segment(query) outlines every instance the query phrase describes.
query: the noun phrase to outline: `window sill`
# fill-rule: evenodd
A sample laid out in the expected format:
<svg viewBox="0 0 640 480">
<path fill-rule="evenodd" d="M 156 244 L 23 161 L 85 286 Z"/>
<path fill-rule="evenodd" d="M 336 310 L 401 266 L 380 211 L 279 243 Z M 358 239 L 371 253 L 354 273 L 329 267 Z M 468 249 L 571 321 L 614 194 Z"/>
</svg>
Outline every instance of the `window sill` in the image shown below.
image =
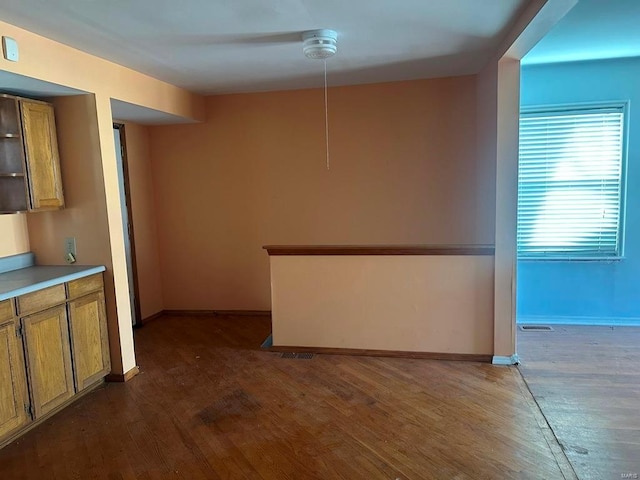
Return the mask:
<svg viewBox="0 0 640 480">
<path fill-rule="evenodd" d="M 596 262 L 601 263 L 601 262 L 608 263 L 617 263 L 622 261 L 626 258 L 623 256 L 618 256 L 614 257 L 518 257 L 517 262 L 555 262 L 578 263 L 592 263 Z"/>
</svg>

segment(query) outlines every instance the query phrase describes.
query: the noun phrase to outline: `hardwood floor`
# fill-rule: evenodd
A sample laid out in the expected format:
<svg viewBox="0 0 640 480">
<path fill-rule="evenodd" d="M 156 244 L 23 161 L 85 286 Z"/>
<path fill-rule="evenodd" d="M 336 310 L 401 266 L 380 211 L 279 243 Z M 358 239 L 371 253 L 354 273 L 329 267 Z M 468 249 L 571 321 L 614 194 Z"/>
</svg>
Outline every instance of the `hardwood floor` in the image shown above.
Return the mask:
<svg viewBox="0 0 640 480">
<path fill-rule="evenodd" d="M 603 479 L 640 478 L 640 327 L 613 327 L 554 326 L 554 332 L 518 332 L 518 351 L 522 363 L 519 367 L 535 398 L 580 479 Z"/>
<path fill-rule="evenodd" d="M 283 359 L 280 354 L 258 349 L 270 330 L 269 320 L 262 317 L 248 318 L 163 317 L 136 331 L 135 340 L 141 373 L 127 384 L 110 384 L 98 389 L 0 451 L 0 478 L 5 479 L 317 479 L 552 479 L 575 478 L 516 369 L 469 362 L 319 355 L 311 359 Z"/>
</svg>

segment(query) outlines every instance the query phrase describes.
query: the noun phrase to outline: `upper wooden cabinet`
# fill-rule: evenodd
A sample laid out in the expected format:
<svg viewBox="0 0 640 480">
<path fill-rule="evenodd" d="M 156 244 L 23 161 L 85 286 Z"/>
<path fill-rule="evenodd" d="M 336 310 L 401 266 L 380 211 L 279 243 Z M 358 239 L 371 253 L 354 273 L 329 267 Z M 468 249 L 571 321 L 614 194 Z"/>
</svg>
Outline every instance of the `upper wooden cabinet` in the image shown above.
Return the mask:
<svg viewBox="0 0 640 480">
<path fill-rule="evenodd" d="M 64 207 L 64 201 L 53 106 L 48 103 L 4 94 L 0 94 L 0 213 L 13 213 L 21 211 L 33 211 L 57 209 Z"/>
<path fill-rule="evenodd" d="M 53 106 L 47 103 L 24 99 L 20 99 L 20 104 L 29 189 L 30 202 L 31 210 L 54 209 L 62 208 L 64 204 L 60 166 L 55 124 Z"/>
</svg>

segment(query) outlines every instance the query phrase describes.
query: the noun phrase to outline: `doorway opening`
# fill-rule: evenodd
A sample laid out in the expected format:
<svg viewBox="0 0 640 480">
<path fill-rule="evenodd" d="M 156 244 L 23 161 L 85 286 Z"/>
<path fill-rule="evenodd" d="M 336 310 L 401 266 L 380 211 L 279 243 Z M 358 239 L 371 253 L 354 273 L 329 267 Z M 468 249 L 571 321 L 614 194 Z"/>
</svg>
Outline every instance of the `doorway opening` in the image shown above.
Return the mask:
<svg viewBox="0 0 640 480">
<path fill-rule="evenodd" d="M 113 123 L 113 129 L 117 161 L 120 197 L 121 203 L 125 208 L 122 209 L 122 219 L 124 235 L 126 262 L 129 281 L 129 289 L 131 306 L 132 326 L 137 327 L 142 326 L 142 321 L 139 297 L 138 277 L 136 263 L 135 245 L 129 176 L 129 172 L 126 148 L 125 125 L 120 123 Z"/>
<path fill-rule="evenodd" d="M 640 333 L 640 291 L 636 280 L 640 272 L 640 228 L 635 220 L 640 204 L 640 172 L 637 161 L 640 150 L 640 132 L 635 125 L 640 117 L 634 106 L 640 99 L 640 57 L 616 58 L 608 54 L 615 53 L 614 42 L 626 39 L 626 20 L 634 3 L 618 0 L 604 3 L 583 0 L 524 58 L 521 73 L 521 102 L 518 222 L 517 305 L 517 350 L 521 364 L 518 368 L 566 454 L 578 478 L 604 478 L 638 471 L 637 455 L 640 433 L 636 410 L 637 387 Z M 521 328 L 547 325 L 550 329 Z"/>
</svg>

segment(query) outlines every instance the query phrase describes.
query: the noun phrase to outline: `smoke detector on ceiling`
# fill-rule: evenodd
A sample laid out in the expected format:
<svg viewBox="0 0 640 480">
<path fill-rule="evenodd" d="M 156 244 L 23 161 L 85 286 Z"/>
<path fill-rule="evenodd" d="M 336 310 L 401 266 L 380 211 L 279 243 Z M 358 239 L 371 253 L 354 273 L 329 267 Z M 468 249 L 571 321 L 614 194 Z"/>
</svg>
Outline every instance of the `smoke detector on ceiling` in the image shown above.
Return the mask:
<svg viewBox="0 0 640 480">
<path fill-rule="evenodd" d="M 335 31 L 326 29 L 321 29 L 304 32 L 302 36 L 303 42 L 303 51 L 306 57 L 312 59 L 325 59 L 334 55 L 337 50 L 337 34 Z"/>
</svg>

